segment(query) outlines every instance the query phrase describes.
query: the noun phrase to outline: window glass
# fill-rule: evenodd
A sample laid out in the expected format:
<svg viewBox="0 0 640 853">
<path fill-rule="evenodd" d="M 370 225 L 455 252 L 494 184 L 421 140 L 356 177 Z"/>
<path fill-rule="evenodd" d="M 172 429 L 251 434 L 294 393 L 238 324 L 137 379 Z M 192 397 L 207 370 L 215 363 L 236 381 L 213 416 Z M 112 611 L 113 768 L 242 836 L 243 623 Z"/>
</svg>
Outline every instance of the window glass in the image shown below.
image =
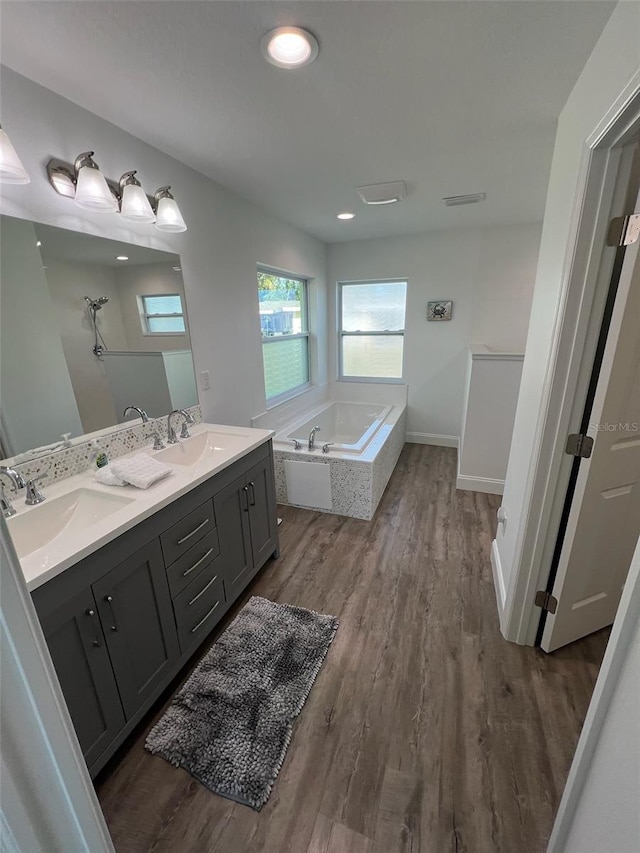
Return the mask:
<svg viewBox="0 0 640 853">
<path fill-rule="evenodd" d="M 407 281 L 402 281 L 346 283 L 340 285 L 340 323 L 339 336 L 341 377 L 395 379 L 402 378 L 405 313 Z"/>
<path fill-rule="evenodd" d="M 309 382 L 309 358 L 307 312 L 307 284 L 305 280 L 281 276 L 267 271 L 259 270 L 257 274 L 260 321 L 263 346 L 263 356 L 266 397 L 268 401 L 291 392 Z"/>
</svg>

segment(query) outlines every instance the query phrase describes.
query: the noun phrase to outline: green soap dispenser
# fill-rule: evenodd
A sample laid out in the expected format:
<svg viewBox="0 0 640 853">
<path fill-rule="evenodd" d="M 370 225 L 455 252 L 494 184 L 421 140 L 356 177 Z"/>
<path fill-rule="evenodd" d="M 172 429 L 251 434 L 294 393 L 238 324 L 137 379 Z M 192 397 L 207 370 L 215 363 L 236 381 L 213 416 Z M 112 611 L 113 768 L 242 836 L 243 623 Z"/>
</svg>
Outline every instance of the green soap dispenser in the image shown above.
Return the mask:
<svg viewBox="0 0 640 853">
<path fill-rule="evenodd" d="M 105 467 L 110 462 L 106 450 L 99 443 L 97 439 L 93 439 L 90 444 L 92 448 L 92 454 L 91 458 L 96 467 L 99 468 Z"/>
</svg>

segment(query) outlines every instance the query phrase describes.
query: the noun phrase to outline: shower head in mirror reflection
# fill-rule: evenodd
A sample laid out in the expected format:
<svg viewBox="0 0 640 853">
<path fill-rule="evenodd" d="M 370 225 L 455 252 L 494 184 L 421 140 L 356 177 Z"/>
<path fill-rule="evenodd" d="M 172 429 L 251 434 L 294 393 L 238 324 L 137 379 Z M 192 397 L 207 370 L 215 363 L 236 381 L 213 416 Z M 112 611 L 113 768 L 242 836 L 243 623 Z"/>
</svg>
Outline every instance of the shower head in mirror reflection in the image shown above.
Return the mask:
<svg viewBox="0 0 640 853">
<path fill-rule="evenodd" d="M 101 296 L 96 299 L 95 300 L 88 296 L 85 296 L 84 298 L 88 305 L 91 311 L 97 311 L 101 309 L 104 304 L 108 303 L 109 298 L 105 296 Z"/>
<path fill-rule="evenodd" d="M 88 310 L 92 321 L 94 332 L 94 345 L 92 349 L 95 356 L 100 358 L 105 350 L 108 348 L 98 327 L 96 317 L 97 313 L 110 299 L 105 296 L 100 296 L 96 300 L 86 295 L 84 298 L 88 306 Z"/>
<path fill-rule="evenodd" d="M 198 402 L 189 331 L 188 299 L 182 278 L 179 254 L 2 215 L 0 219 L 0 255 L 2 259 L 2 305 L 11 311 L 12 334 L 0 335 L 0 360 L 3 369 L 0 420 L 0 457 L 8 458 L 44 447 L 61 443 L 61 433 L 71 432 L 76 443 L 84 436 L 120 424 L 125 406 L 133 402 L 148 413 L 149 419 L 164 417 L 173 408 L 190 408 Z M 185 330 L 177 334 L 150 334 L 139 308 L 142 295 L 179 295 Z M 29 361 L 21 357 L 24 341 L 35 335 L 48 358 Z M 100 357 L 94 356 L 95 334 L 90 303 L 95 303 L 97 326 L 107 344 Z M 38 401 L 38 417 L 33 417 L 33 399 Z M 117 259 L 121 254 L 130 257 L 126 264 Z"/>
</svg>

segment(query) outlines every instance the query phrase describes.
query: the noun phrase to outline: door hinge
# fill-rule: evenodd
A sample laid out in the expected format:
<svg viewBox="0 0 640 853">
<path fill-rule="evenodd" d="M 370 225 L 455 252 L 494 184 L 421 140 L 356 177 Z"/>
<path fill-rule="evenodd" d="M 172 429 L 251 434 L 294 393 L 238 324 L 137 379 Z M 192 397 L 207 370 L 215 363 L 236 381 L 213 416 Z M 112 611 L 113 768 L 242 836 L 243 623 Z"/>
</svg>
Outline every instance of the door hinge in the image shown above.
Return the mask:
<svg viewBox="0 0 640 853">
<path fill-rule="evenodd" d="M 631 245 L 640 239 L 640 213 L 635 213 L 630 215 L 614 218 L 610 222 L 607 238 L 607 246 L 620 247 Z"/>
<path fill-rule="evenodd" d="M 548 612 L 555 614 L 557 609 L 558 601 L 552 594 L 543 590 L 541 590 L 536 593 L 535 600 L 535 605 Z"/>
<path fill-rule="evenodd" d="M 590 458 L 594 443 L 593 438 L 584 434 L 577 433 L 579 434 L 570 434 L 567 438 L 565 449 L 565 452 L 570 455 L 583 458 Z"/>
</svg>

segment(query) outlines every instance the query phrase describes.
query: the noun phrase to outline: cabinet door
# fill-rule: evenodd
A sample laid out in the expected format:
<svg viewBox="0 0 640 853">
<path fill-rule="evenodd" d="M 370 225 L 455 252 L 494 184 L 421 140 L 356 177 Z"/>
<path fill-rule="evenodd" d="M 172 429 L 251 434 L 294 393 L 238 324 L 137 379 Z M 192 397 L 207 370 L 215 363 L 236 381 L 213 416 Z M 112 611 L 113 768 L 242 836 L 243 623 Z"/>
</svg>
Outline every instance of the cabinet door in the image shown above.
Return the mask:
<svg viewBox="0 0 640 853">
<path fill-rule="evenodd" d="M 243 475 L 214 496 L 214 506 L 220 545 L 220 557 L 227 600 L 234 598 L 250 579 L 253 566 L 249 520 L 249 490 Z"/>
<path fill-rule="evenodd" d="M 86 762 L 89 766 L 108 746 L 124 724 L 125 719 L 94 599 L 90 589 L 86 588 L 41 620 L 43 630 L 56 671 Z"/>
<path fill-rule="evenodd" d="M 246 478 L 249 491 L 249 514 L 253 562 L 256 569 L 260 568 L 278 547 L 277 538 L 277 524 L 275 496 L 272 471 L 270 459 L 265 459 L 248 471 Z"/>
<path fill-rule="evenodd" d="M 179 655 L 178 643 L 169 590 L 160 544 L 155 540 L 112 569 L 92 586 L 94 592 L 125 714 L 129 719 L 151 694 L 164 683 Z"/>
</svg>

